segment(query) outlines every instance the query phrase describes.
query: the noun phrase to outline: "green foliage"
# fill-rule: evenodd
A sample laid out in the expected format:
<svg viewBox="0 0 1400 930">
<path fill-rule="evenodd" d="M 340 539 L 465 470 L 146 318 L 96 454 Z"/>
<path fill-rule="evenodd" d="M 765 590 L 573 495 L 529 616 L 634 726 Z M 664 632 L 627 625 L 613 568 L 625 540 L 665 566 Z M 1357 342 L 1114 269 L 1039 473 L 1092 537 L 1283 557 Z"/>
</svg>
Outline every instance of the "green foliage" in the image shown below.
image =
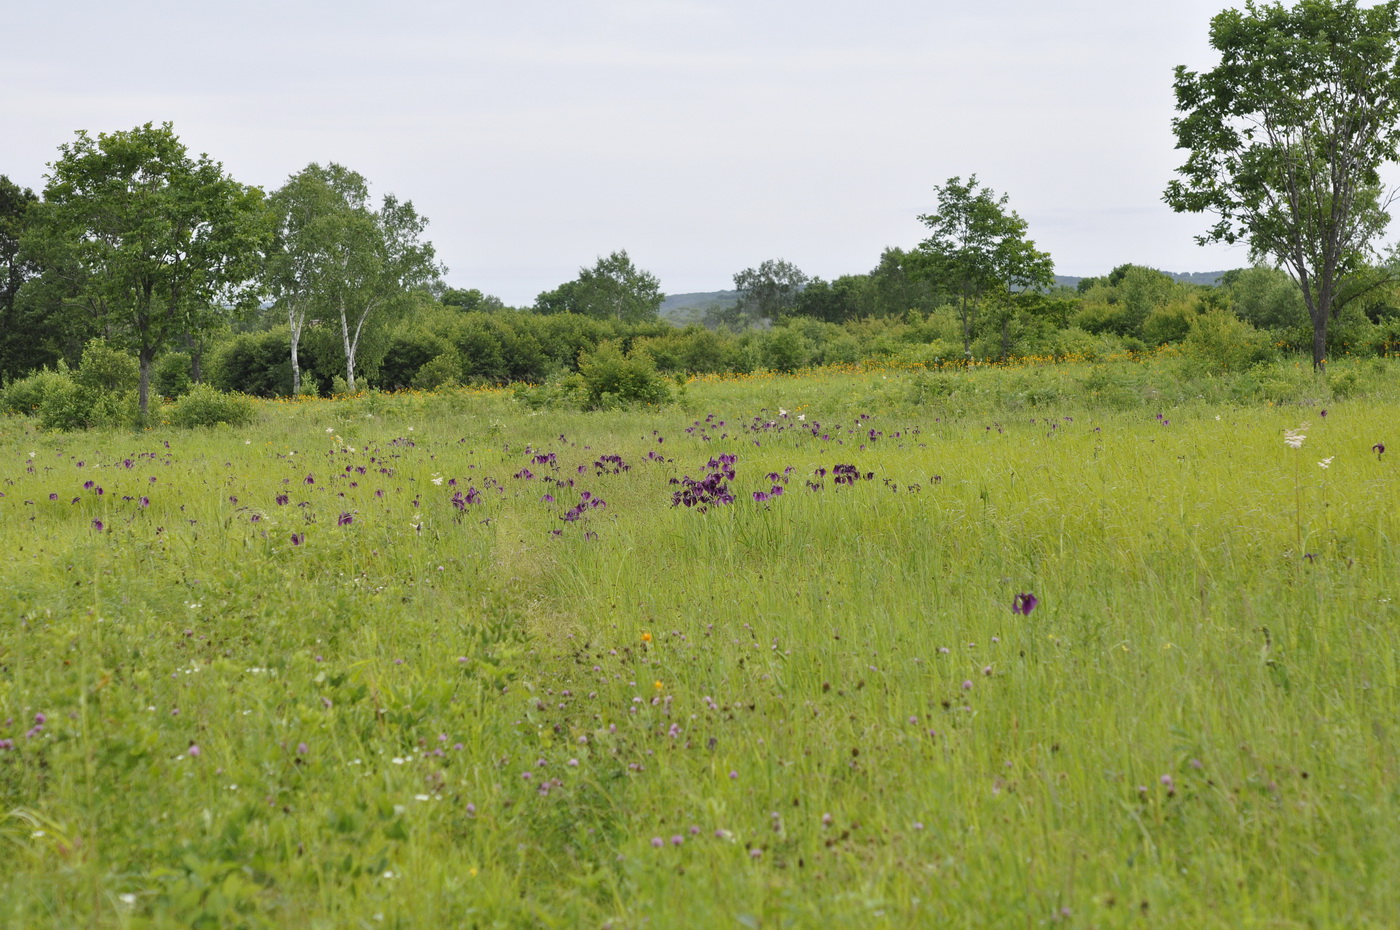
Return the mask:
<svg viewBox="0 0 1400 930">
<path fill-rule="evenodd" d="M 95 393 L 124 392 L 136 389 L 139 381 L 139 366 L 135 358 L 101 339 L 95 339 L 88 342 L 83 351 L 80 366 L 75 377 L 76 384 Z"/>
<path fill-rule="evenodd" d="M 1191 302 L 1184 300 L 1177 300 L 1168 304 L 1154 307 L 1144 319 L 1140 329 L 1144 341 L 1151 346 L 1159 346 L 1170 343 L 1180 342 L 1186 338 L 1193 323 L 1199 314 L 1197 307 Z"/>
<path fill-rule="evenodd" d="M 450 348 L 435 356 L 419 368 L 412 380 L 412 387 L 423 390 L 435 390 L 459 385 L 462 379 L 463 361 L 455 349 Z"/>
<path fill-rule="evenodd" d="M 71 373 L 63 362 L 59 362 L 56 369 L 40 369 L 23 378 L 10 382 L 0 390 L 0 410 L 7 414 L 36 415 L 47 395 L 58 391 L 67 390 L 67 386 L 75 386 Z"/>
<path fill-rule="evenodd" d="M 210 384 L 222 390 L 264 397 L 287 396 L 293 391 L 288 331 L 285 326 L 261 332 L 238 334 L 215 349 L 208 364 Z"/>
<path fill-rule="evenodd" d="M 733 282 L 738 295 L 735 306 L 718 311 L 712 317 L 711 322 L 736 330 L 767 322 L 776 321 L 795 311 L 802 291 L 809 283 L 809 277 L 793 264 L 785 260 L 764 260 L 757 268 L 748 268 L 734 274 Z"/>
<path fill-rule="evenodd" d="M 581 406 L 587 410 L 614 409 L 640 404 L 652 405 L 665 403 L 670 398 L 670 392 L 663 377 L 657 372 L 653 360 L 644 352 L 634 352 L 624 356 L 617 343 L 607 342 L 580 357 L 578 372 L 573 381 Z"/>
<path fill-rule="evenodd" d="M 1272 359 L 1277 353 L 1269 334 L 1257 330 L 1234 315 L 1222 310 L 1213 310 L 1196 317 L 1191 323 L 1183 346 L 1188 356 L 1213 368 L 1226 371 L 1242 371 L 1262 362 Z"/>
<path fill-rule="evenodd" d="M 536 311 L 543 314 L 573 313 L 597 319 L 631 323 L 656 320 L 663 297 L 657 277 L 635 266 L 624 249 L 599 258 L 592 268 L 581 268 L 577 278 L 552 291 L 540 294 L 535 303 Z"/>
<path fill-rule="evenodd" d="M 188 354 L 181 352 L 171 352 L 164 355 L 156 361 L 152 373 L 152 388 L 162 397 L 173 399 L 181 396 L 188 392 L 193 383 L 192 375 L 191 358 Z"/>
<path fill-rule="evenodd" d="M 1385 2 L 1364 9 L 1354 0 L 1305 0 L 1293 6 L 1249 3 L 1244 10 L 1226 10 L 1213 17 L 1209 39 L 1222 58 L 1217 67 L 1199 74 L 1179 65 L 1175 78 L 1177 147 L 1191 153 L 1166 191 L 1165 199 L 1176 211 L 1209 212 L 1218 218 L 1199 241 L 1248 242 L 1254 258 L 1271 257 L 1289 268 L 1302 287 L 1313 325 L 1313 365 L 1325 363 L 1328 321 L 1347 298 L 1347 279 L 1364 273 L 1376 239 L 1390 219 L 1382 200 L 1381 167 L 1400 155 L 1400 3 Z"/>
<path fill-rule="evenodd" d="M 222 424 L 232 426 L 248 426 L 257 419 L 257 411 L 253 401 L 244 395 L 221 392 L 208 384 L 197 384 L 168 408 L 167 419 L 172 426 L 187 428 L 209 427 Z"/>
<path fill-rule="evenodd" d="M 175 339 L 220 325 L 226 308 L 254 307 L 258 293 L 253 281 L 271 232 L 261 191 L 236 183 L 209 157 L 191 158 L 168 122 L 158 128 L 149 123 L 131 130 L 92 137 L 80 130 L 52 164 L 42 203 L 35 207 L 24 232 L 23 249 L 42 266 L 50 284 L 75 311 L 97 321 L 135 353 L 143 373 L 139 403 L 143 416 L 148 410 L 147 382 L 152 363 Z"/>
</svg>

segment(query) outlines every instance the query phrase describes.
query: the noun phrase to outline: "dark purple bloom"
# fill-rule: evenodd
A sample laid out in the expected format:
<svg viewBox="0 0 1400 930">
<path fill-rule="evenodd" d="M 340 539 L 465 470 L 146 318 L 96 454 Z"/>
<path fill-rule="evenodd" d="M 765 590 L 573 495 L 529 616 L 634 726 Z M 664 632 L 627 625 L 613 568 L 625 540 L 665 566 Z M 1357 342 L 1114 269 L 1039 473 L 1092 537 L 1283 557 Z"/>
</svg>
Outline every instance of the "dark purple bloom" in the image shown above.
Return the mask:
<svg viewBox="0 0 1400 930">
<path fill-rule="evenodd" d="M 342 512 L 338 519 L 338 526 L 346 526 L 352 524 L 354 519 L 352 514 L 348 512 Z"/>
<path fill-rule="evenodd" d="M 104 528 L 103 522 L 99 519 L 94 519 L 92 522 L 93 529 L 98 532 L 102 532 Z"/>
<path fill-rule="evenodd" d="M 276 502 L 279 506 L 282 505 L 287 505 L 289 502 L 289 496 L 284 493 L 276 495 Z"/>
<path fill-rule="evenodd" d="M 1385 445 L 1382 443 L 1378 443 L 1372 446 L 1372 451 L 1378 455 L 1378 461 L 1385 451 Z"/>
<path fill-rule="evenodd" d="M 293 532 L 291 535 L 291 542 L 293 546 L 299 546 L 303 544 L 304 540 L 304 534 Z"/>
<path fill-rule="evenodd" d="M 314 476 L 311 474 L 309 474 L 305 477 L 304 482 L 305 484 L 310 485 L 314 484 L 315 482 Z"/>
<path fill-rule="evenodd" d="M 1028 616 L 1035 608 L 1039 602 L 1037 597 L 1031 593 L 1018 593 L 1013 600 L 1012 612 L 1018 614 Z"/>
<path fill-rule="evenodd" d="M 150 502 L 148 496 L 141 496 L 139 499 L 139 505 L 143 508 L 149 507 Z"/>
</svg>

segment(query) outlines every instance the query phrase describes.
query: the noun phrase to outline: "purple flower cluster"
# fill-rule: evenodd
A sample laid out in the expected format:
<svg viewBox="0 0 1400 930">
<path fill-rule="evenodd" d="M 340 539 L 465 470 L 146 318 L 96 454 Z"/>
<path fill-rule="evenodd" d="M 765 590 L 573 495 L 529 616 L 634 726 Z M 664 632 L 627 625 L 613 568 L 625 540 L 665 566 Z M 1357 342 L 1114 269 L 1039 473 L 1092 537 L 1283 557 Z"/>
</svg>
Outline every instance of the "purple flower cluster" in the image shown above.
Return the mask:
<svg viewBox="0 0 1400 930">
<path fill-rule="evenodd" d="M 605 501 L 595 497 L 588 491 L 581 491 L 580 496 L 580 502 L 559 518 L 567 522 L 573 522 L 578 520 L 590 510 L 607 506 Z"/>
<path fill-rule="evenodd" d="M 732 503 L 735 499 L 729 488 L 728 482 L 734 480 L 737 456 L 733 454 L 723 454 L 715 458 L 711 458 L 707 464 L 708 472 L 704 478 L 697 480 L 687 476 L 680 479 L 671 478 L 671 483 L 682 485 L 681 489 L 673 494 L 672 507 L 682 505 L 688 508 L 695 508 L 704 513 L 712 506 Z"/>
</svg>

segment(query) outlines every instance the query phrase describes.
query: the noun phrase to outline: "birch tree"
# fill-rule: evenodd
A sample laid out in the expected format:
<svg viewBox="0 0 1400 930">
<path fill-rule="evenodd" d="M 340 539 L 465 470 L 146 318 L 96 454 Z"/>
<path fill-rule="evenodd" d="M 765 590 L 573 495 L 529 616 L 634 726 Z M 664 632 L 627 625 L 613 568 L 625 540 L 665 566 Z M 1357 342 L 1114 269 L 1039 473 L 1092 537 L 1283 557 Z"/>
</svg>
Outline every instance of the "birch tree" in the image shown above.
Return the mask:
<svg viewBox="0 0 1400 930">
<path fill-rule="evenodd" d="M 272 196 L 279 221 L 279 240 L 268 261 L 269 283 L 288 316 L 291 332 L 294 390 L 301 388 L 297 348 L 308 317 L 329 316 L 338 321 L 346 364 L 346 390 L 355 391 L 358 350 L 368 321 L 403 300 L 409 292 L 436 281 L 446 270 L 436 262 L 434 246 L 422 238 L 428 220 L 418 215 L 411 201 L 401 201 L 391 193 L 384 196 L 378 209 L 373 208 L 367 181 L 358 173 L 333 162 L 323 167 L 313 163 L 293 177 Z"/>
</svg>

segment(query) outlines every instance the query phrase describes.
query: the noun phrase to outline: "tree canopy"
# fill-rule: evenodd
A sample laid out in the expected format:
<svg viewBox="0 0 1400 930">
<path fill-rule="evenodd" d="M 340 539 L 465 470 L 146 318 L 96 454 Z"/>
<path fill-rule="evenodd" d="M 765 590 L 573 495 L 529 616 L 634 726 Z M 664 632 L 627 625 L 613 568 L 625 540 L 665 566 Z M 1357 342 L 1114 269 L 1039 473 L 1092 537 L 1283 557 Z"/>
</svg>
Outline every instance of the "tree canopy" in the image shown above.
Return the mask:
<svg viewBox="0 0 1400 930">
<path fill-rule="evenodd" d="M 288 313 L 293 333 L 294 381 L 297 377 L 296 346 L 306 314 L 311 309 L 339 320 L 345 359 L 346 390 L 355 391 L 356 359 L 367 321 L 374 315 L 402 301 L 412 290 L 434 284 L 445 270 L 436 260 L 433 245 L 422 238 L 428 220 L 418 215 L 411 201 L 401 201 L 392 194 L 385 194 L 378 210 L 373 207 L 367 180 L 358 173 L 334 162 L 324 166 L 313 163 L 291 178 L 272 198 L 278 219 L 279 241 L 268 262 L 270 286 Z"/>
<path fill-rule="evenodd" d="M 1292 7 L 1248 1 L 1244 10 L 1225 10 L 1211 20 L 1210 44 L 1221 55 L 1217 67 L 1199 74 L 1179 65 L 1175 74 L 1176 109 L 1183 115 L 1172 121 L 1178 147 L 1190 155 L 1166 190 L 1164 200 L 1178 212 L 1213 212 L 1218 219 L 1197 241 L 1247 242 L 1255 259 L 1268 257 L 1283 264 L 1298 282 L 1313 325 L 1313 362 L 1319 368 L 1325 363 L 1327 323 L 1351 297 L 1377 280 L 1363 272 L 1374 254 L 1374 241 L 1387 225 L 1390 198 L 1382 192 L 1380 166 L 1396 160 L 1400 136 L 1400 0 L 1362 9 L 1354 0 L 1305 0 Z"/>
<path fill-rule="evenodd" d="M 134 350 L 140 367 L 139 396 L 142 416 L 148 412 L 151 363 L 175 338 L 205 330 L 230 311 L 256 303 L 258 261 L 271 233 L 261 191 L 237 183 L 206 155 L 192 159 L 168 122 L 157 127 L 149 123 L 129 131 L 91 136 L 81 130 L 73 142 L 61 146 L 41 202 L 32 209 L 23 237 L 24 252 L 39 264 L 66 304 L 85 311 L 100 333 Z"/>
<path fill-rule="evenodd" d="M 635 266 L 625 249 L 598 258 L 594 266 L 581 268 L 577 278 L 538 296 L 535 306 L 536 312 L 547 313 L 571 312 L 599 319 L 630 323 L 638 323 L 656 319 L 664 297 L 657 276 Z"/>
<path fill-rule="evenodd" d="M 925 275 L 938 279 L 958 296 L 965 355 L 970 357 L 978 310 L 988 294 L 1008 305 L 1018 292 L 1053 284 L 1053 264 L 1048 253 L 1039 251 L 1026 236 L 1028 225 L 1016 212 L 1008 209 L 1008 195 L 997 196 L 993 190 L 979 184 L 975 174 L 965 182 L 956 176 L 935 189 L 939 204 L 937 211 L 918 217 L 932 232 L 919 246 Z"/>
</svg>

